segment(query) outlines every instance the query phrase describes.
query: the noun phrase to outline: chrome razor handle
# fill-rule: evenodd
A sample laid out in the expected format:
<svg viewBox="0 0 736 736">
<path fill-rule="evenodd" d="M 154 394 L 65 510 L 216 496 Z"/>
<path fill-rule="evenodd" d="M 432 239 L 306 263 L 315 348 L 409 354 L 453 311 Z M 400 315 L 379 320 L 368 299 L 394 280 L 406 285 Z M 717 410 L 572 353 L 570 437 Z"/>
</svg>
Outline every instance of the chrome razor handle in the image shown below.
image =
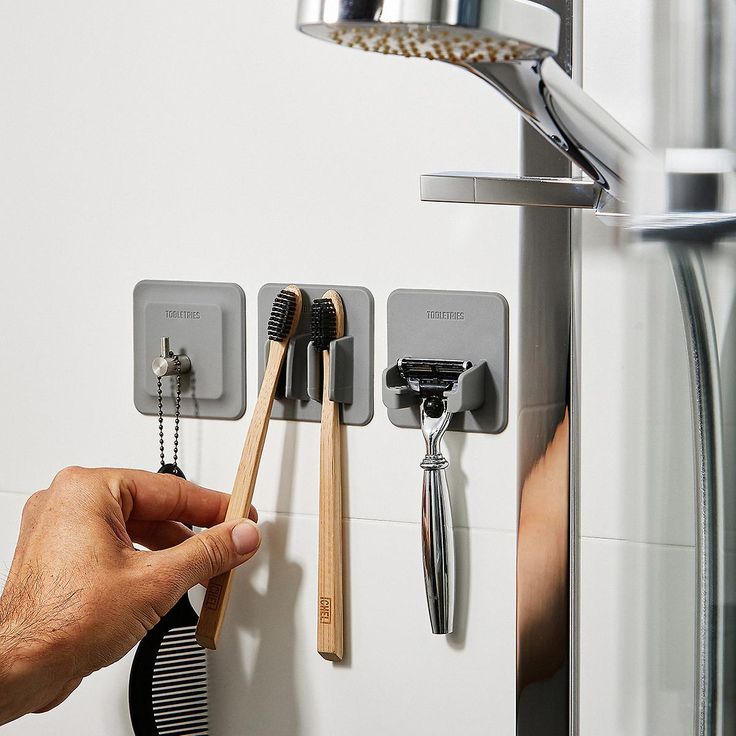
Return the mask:
<svg viewBox="0 0 736 736">
<path fill-rule="evenodd" d="M 447 634 L 453 631 L 455 572 L 453 529 L 448 485 L 445 470 L 450 464 L 441 452 L 441 441 L 452 417 L 444 398 L 431 396 L 422 401 L 420 410 L 421 426 L 426 445 L 426 454 L 421 464 L 423 471 L 422 508 L 422 529 L 423 561 L 426 595 L 433 634 Z"/>
</svg>

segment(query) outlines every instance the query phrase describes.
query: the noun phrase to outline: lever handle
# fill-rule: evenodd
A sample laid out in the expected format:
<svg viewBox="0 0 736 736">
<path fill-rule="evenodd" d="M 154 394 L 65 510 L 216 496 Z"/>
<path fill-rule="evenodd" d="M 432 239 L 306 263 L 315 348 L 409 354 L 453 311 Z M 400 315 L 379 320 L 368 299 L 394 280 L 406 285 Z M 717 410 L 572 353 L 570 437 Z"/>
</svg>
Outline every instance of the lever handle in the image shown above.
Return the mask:
<svg viewBox="0 0 736 736">
<path fill-rule="evenodd" d="M 426 399 L 422 402 L 421 413 L 422 428 L 427 445 L 427 452 L 423 461 L 422 518 L 423 563 L 426 595 L 433 634 L 447 634 L 453 632 L 455 577 L 455 566 L 453 529 L 449 490 L 445 470 L 449 464 L 441 451 L 440 443 L 451 417 L 445 400 Z"/>
</svg>

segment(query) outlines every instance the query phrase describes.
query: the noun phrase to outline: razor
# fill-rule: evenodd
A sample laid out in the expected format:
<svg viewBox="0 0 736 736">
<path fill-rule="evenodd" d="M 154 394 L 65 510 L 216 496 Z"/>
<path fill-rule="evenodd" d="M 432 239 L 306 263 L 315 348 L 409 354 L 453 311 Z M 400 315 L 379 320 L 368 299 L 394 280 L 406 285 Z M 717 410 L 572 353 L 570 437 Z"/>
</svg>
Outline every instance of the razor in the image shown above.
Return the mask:
<svg viewBox="0 0 736 736">
<path fill-rule="evenodd" d="M 445 470 L 450 464 L 442 453 L 441 442 L 454 414 L 448 407 L 448 395 L 457 389 L 461 376 L 472 367 L 472 362 L 460 360 L 426 359 L 405 357 L 397 360 L 398 373 L 411 391 L 418 393 L 420 400 L 420 423 L 426 446 L 425 456 L 420 465 L 423 470 L 422 501 L 422 536 L 425 589 L 432 630 L 434 634 L 447 634 L 453 631 L 455 572 L 453 529 L 449 489 Z"/>
</svg>

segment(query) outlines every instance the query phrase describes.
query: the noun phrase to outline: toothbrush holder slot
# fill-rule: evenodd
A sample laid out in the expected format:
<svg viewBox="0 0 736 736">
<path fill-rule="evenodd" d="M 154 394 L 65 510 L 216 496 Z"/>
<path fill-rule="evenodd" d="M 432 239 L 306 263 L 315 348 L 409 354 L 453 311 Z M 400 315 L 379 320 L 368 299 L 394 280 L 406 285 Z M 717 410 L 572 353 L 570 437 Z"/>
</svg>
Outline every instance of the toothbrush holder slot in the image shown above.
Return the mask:
<svg viewBox="0 0 736 736">
<path fill-rule="evenodd" d="M 306 334 L 298 334 L 291 339 L 287 348 L 286 356 L 276 395 L 280 398 L 296 401 L 309 401 L 310 397 L 307 391 L 307 371 L 306 367 L 308 346 L 310 342 L 310 336 Z M 263 362 L 262 366 L 265 371 L 272 340 L 266 340 L 263 352 Z"/>
<path fill-rule="evenodd" d="M 354 348 L 354 337 L 350 335 L 331 341 L 329 348 L 330 372 L 329 397 L 331 401 L 342 404 L 353 404 Z M 314 344 L 310 341 L 307 347 L 306 374 L 306 391 L 310 399 L 321 402 L 323 390 L 323 363 L 321 353 L 315 349 Z"/>
</svg>

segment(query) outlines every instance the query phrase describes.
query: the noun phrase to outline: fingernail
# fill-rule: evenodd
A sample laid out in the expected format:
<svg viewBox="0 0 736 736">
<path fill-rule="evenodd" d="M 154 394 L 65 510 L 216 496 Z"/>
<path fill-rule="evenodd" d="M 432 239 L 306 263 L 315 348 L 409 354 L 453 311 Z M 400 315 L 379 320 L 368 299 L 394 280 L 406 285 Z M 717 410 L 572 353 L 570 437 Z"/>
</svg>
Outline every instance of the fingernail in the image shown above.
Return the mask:
<svg viewBox="0 0 736 736">
<path fill-rule="evenodd" d="M 245 520 L 233 528 L 232 533 L 233 542 L 237 552 L 242 555 L 247 554 L 254 551 L 258 548 L 260 540 L 260 534 L 256 525 L 251 520 Z"/>
</svg>

